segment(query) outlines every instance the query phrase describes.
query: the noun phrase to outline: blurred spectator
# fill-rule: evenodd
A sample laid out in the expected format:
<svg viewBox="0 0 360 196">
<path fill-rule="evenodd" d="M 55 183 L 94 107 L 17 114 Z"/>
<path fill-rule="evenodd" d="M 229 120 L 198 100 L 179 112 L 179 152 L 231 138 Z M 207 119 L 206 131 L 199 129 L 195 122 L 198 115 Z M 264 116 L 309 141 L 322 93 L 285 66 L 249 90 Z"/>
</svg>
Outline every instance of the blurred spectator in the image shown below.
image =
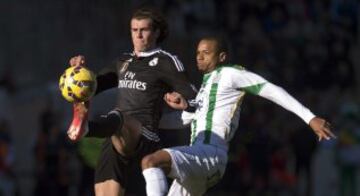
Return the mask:
<svg viewBox="0 0 360 196">
<path fill-rule="evenodd" d="M 15 85 L 14 76 L 11 69 L 7 67 L 3 73 L 3 74 L 0 78 L 0 87 L 3 87 L 9 94 L 14 93 L 16 89 L 15 90 Z"/>
<path fill-rule="evenodd" d="M 315 152 L 317 144 L 316 138 L 314 136 L 309 130 L 304 128 L 305 129 L 300 129 L 294 130 L 292 135 L 290 144 L 294 153 L 295 157 L 295 174 L 297 178 L 298 185 L 300 185 L 301 177 L 304 177 L 305 187 L 305 196 L 311 196 L 313 191 L 312 187 L 313 183 L 312 176 L 312 169 L 313 159 Z M 299 190 L 295 190 L 298 196 L 300 195 Z"/>
<path fill-rule="evenodd" d="M 275 148 L 271 154 L 271 159 L 270 157 L 271 162 L 270 167 L 271 165 L 269 182 L 270 184 L 270 188 L 269 188 L 274 195 L 289 195 L 294 192 L 294 188 L 296 184 L 296 176 L 289 169 L 289 161 L 290 163 L 288 148 L 287 150 L 285 146 L 279 146 Z"/>
<path fill-rule="evenodd" d="M 14 196 L 16 192 L 14 171 L 13 172 L 14 153 L 12 144 L 12 140 L 10 135 L 10 131 L 8 126 L 8 122 L 2 119 L 0 119 L 0 195 L 5 196 Z"/>
<path fill-rule="evenodd" d="M 34 195 L 50 195 L 54 196 L 61 195 L 69 195 L 69 187 L 72 182 L 70 176 L 70 153 L 74 150 L 70 144 L 64 131 L 58 126 L 59 118 L 51 108 L 47 107 L 41 115 L 40 122 L 42 126 L 38 134 L 37 142 L 35 147 L 36 167 L 36 185 Z"/>
<path fill-rule="evenodd" d="M 105 139 L 97 138 L 83 138 L 79 143 L 78 148 L 78 152 L 80 156 L 80 160 L 82 164 L 80 182 L 80 186 L 79 195 L 82 196 L 91 196 L 95 195 L 94 190 L 94 176 L 95 168 L 97 161 L 98 157 L 99 157 L 102 144 L 104 140 Z"/>
<path fill-rule="evenodd" d="M 339 140 L 338 161 L 340 174 L 339 178 L 340 186 L 340 191 L 339 196 L 349 196 L 356 195 L 357 191 L 357 173 L 360 161 L 359 157 L 360 155 L 360 127 L 356 127 L 353 123 L 349 122 L 344 122 L 344 126 L 341 131 L 339 135 Z"/>
<path fill-rule="evenodd" d="M 341 125 L 338 142 L 337 157 L 337 161 L 339 169 L 339 180 L 340 184 L 339 191 L 339 196 L 348 196 L 357 195 L 357 188 L 358 178 L 357 173 L 359 168 L 360 160 L 360 124 L 358 123 L 360 118 L 359 108 L 354 101 L 352 97 L 348 94 L 344 94 L 343 104 L 340 109 L 340 114 L 339 116 Z"/>
</svg>

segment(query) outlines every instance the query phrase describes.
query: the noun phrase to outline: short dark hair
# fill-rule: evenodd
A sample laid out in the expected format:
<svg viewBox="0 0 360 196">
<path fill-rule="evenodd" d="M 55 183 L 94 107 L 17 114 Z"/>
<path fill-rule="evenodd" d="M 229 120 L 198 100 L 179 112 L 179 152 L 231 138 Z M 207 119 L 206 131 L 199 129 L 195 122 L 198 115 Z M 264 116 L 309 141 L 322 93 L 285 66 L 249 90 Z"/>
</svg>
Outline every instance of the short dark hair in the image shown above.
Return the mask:
<svg viewBox="0 0 360 196">
<path fill-rule="evenodd" d="M 152 27 L 154 31 L 159 30 L 160 33 L 158 38 L 156 41 L 156 43 L 161 43 L 168 35 L 168 24 L 165 18 L 160 12 L 160 11 L 154 8 L 148 7 L 144 7 L 138 9 L 133 12 L 131 19 L 151 19 L 152 21 Z"/>
<path fill-rule="evenodd" d="M 224 36 L 220 35 L 209 35 L 202 37 L 200 41 L 203 40 L 215 41 L 216 43 L 217 48 L 216 48 L 218 53 L 224 52 L 227 53 L 229 52 L 229 48 L 228 43 Z"/>
</svg>

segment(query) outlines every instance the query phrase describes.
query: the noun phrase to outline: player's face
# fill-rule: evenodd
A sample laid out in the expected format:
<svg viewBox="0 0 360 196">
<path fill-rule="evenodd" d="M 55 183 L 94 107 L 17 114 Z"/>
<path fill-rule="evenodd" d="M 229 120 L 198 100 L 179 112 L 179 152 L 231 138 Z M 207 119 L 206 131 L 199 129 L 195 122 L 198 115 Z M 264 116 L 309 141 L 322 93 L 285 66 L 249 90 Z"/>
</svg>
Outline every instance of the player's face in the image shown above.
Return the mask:
<svg viewBox="0 0 360 196">
<path fill-rule="evenodd" d="M 216 41 L 210 40 L 201 40 L 198 45 L 196 58 L 197 62 L 197 66 L 200 72 L 207 73 L 215 69 L 216 66 L 219 62 L 220 64 L 220 56 L 217 51 L 217 45 Z"/>
<path fill-rule="evenodd" d="M 159 35 L 159 34 L 158 30 L 154 31 L 152 27 L 152 20 L 150 19 L 137 19 L 135 18 L 131 20 L 131 35 L 135 53 L 139 52 L 143 52 L 152 49 L 156 47 L 156 41 Z"/>
</svg>

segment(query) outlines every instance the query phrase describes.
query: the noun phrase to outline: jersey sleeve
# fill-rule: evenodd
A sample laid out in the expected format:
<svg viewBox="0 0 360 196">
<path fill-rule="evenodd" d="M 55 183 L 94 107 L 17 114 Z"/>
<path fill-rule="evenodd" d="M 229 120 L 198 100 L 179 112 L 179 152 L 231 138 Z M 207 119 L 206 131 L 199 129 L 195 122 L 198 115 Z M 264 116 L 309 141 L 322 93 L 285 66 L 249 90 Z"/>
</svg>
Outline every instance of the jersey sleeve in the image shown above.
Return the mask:
<svg viewBox="0 0 360 196">
<path fill-rule="evenodd" d="M 265 79 L 259 75 L 249 71 L 245 70 L 238 70 L 231 73 L 231 81 L 234 86 L 246 92 L 251 94 L 258 95 L 271 101 L 281 106 L 285 109 L 292 112 L 301 118 L 305 123 L 309 124 L 310 120 L 316 116 L 308 109 L 304 106 L 287 92 L 282 88 L 273 84 Z"/>
<path fill-rule="evenodd" d="M 97 75 L 96 80 L 97 78 L 97 85 L 96 94 L 97 94 L 106 90 L 112 88 L 116 87 L 118 83 L 117 68 L 117 66 L 119 66 L 120 61 L 116 60 L 109 65 L 100 70 L 100 71 Z"/>
<path fill-rule="evenodd" d="M 229 78 L 231 87 L 237 89 L 239 89 L 251 94 L 258 95 L 258 94 L 263 87 L 268 81 L 262 77 L 252 72 L 248 71 L 241 67 L 237 68 L 231 68 L 227 69 L 225 75 Z"/>
<path fill-rule="evenodd" d="M 195 98 L 197 91 L 194 86 L 190 83 L 185 71 L 182 63 L 174 56 L 166 58 L 161 58 L 162 63 L 161 64 L 161 73 L 160 71 L 162 81 L 169 86 L 170 89 L 179 93 L 187 100 L 191 100 Z"/>
<path fill-rule="evenodd" d="M 309 110 L 309 109 L 304 106 L 287 92 L 282 88 L 273 84 L 268 82 L 263 87 L 260 91 L 259 94 L 261 96 L 276 103 L 286 109 L 294 113 L 302 119 L 305 123 L 309 124 L 310 120 L 316 116 Z"/>
</svg>

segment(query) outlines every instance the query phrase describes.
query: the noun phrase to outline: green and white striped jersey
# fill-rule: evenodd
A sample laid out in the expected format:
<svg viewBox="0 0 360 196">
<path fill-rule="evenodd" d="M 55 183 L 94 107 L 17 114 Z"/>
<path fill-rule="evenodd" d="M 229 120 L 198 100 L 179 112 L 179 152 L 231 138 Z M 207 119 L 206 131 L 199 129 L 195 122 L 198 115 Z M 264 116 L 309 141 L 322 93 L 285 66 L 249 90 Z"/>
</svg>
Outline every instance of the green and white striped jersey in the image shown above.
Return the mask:
<svg viewBox="0 0 360 196">
<path fill-rule="evenodd" d="M 238 127 L 239 122 L 241 105 L 245 94 L 250 93 L 261 96 L 270 100 L 295 113 L 307 123 L 315 116 L 308 109 L 303 106 L 283 89 L 269 82 L 262 77 L 252 72 L 248 71 L 241 66 L 237 65 L 221 65 L 211 72 L 204 75 L 202 84 L 196 98 L 196 110 L 192 117 L 191 128 L 191 144 L 200 142 L 214 145 L 228 149 L 228 143 L 232 138 Z"/>
</svg>

